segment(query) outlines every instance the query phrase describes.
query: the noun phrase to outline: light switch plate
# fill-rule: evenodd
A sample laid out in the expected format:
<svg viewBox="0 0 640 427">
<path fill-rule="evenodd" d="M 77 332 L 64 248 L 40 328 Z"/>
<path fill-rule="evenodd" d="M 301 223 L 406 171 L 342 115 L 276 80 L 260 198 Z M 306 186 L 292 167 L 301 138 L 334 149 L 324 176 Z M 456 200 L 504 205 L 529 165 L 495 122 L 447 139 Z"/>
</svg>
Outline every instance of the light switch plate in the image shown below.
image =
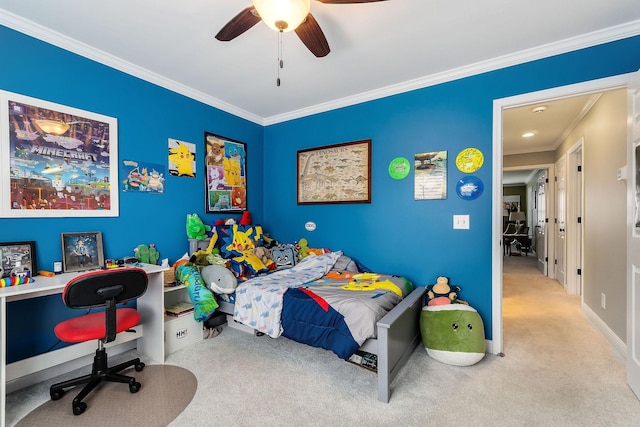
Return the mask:
<svg viewBox="0 0 640 427">
<path fill-rule="evenodd" d="M 470 227 L 469 219 L 469 215 L 453 215 L 453 228 L 456 229 L 469 229 Z"/>
</svg>

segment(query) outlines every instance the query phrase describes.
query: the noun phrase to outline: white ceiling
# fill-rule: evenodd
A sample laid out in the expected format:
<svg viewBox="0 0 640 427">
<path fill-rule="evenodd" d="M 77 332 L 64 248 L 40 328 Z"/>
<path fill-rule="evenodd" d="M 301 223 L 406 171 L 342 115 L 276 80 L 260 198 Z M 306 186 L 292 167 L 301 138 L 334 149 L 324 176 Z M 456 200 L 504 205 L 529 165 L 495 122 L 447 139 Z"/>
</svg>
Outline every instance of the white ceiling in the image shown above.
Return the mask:
<svg viewBox="0 0 640 427">
<path fill-rule="evenodd" d="M 538 103 L 509 109 L 503 111 L 503 155 L 519 154 L 549 151 L 554 151 L 587 113 L 599 98 L 601 94 L 589 94 L 564 99 Z M 538 170 L 515 170 L 503 171 L 503 185 L 523 185 L 532 181 Z M 526 131 L 535 134 L 531 137 L 526 138 L 522 136 Z M 539 111 L 542 107 L 545 111 Z"/>
<path fill-rule="evenodd" d="M 251 0 L 118 0 L 98 1 L 76 0 L 0 0 L 0 23 L 252 121 L 265 125 L 426 86 L 640 33 L 640 2 L 636 0 L 540 0 L 525 2 L 509 0 L 391 0 L 365 4 L 336 5 L 312 0 L 311 11 L 326 35 L 332 52 L 326 57 L 318 59 L 307 50 L 294 33 L 285 33 L 283 37 L 284 68 L 280 73 L 282 86 L 276 87 L 278 36 L 261 22 L 231 42 L 220 42 L 213 37 L 225 23 L 250 4 Z"/>
</svg>

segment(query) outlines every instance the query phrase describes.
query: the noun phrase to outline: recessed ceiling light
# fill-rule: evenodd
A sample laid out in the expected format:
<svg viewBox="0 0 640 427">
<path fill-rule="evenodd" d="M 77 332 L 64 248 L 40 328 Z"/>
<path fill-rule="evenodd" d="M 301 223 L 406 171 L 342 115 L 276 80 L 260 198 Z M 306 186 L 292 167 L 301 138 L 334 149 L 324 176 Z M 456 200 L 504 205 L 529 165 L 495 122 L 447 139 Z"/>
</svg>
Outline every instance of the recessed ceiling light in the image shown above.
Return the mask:
<svg viewBox="0 0 640 427">
<path fill-rule="evenodd" d="M 522 134 L 522 137 L 525 138 L 530 138 L 534 136 L 536 134 L 533 132 L 526 132 Z"/>
<path fill-rule="evenodd" d="M 547 107 L 543 105 L 533 107 L 531 111 L 534 113 L 541 113 L 545 111 L 546 111 Z"/>
</svg>

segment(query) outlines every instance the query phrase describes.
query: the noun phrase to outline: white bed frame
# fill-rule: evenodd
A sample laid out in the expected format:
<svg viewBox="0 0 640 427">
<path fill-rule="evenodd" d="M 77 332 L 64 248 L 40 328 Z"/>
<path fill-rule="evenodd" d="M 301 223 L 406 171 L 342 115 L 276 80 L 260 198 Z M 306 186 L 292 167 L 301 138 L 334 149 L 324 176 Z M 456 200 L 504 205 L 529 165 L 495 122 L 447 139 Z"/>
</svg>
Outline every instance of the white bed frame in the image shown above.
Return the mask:
<svg viewBox="0 0 640 427">
<path fill-rule="evenodd" d="M 421 342 L 421 335 L 419 325 L 420 314 L 424 303 L 423 298 L 426 288 L 418 287 L 406 297 L 377 323 L 377 339 L 368 339 L 359 349 L 377 355 L 378 395 L 378 400 L 388 404 L 390 399 L 391 389 L 391 383 L 412 353 Z M 220 300 L 218 310 L 226 314 L 233 315 L 234 305 Z"/>
</svg>

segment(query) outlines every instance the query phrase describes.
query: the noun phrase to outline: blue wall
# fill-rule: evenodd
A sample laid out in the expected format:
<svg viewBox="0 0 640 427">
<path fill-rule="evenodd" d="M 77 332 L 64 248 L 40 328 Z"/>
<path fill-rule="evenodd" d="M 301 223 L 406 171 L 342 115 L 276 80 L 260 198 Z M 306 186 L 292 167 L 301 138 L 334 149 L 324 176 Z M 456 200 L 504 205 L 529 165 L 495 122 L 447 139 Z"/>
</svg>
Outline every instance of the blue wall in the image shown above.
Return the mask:
<svg viewBox="0 0 640 427">
<path fill-rule="evenodd" d="M 248 143 L 248 207 L 256 221 L 262 222 L 263 127 L 113 69 L 0 26 L 0 89 L 118 118 L 119 160 L 132 159 L 167 165 L 168 137 L 197 144 L 197 176 L 193 178 L 166 176 L 165 194 L 145 194 L 120 191 L 120 216 L 116 218 L 60 218 L 0 219 L 0 242 L 35 240 L 38 265 L 40 269 L 53 270 L 53 261 L 61 259 L 60 232 L 102 231 L 106 257 L 117 258 L 132 255 L 136 245 L 155 243 L 161 254 L 172 262 L 188 251 L 185 221 L 187 213 L 198 213 L 206 224 L 214 221 L 217 216 L 204 214 L 204 132 L 209 131 Z M 42 298 L 45 302 L 9 304 L 9 361 L 48 350 L 56 341 L 51 325 L 69 314 L 58 296 Z"/>
<path fill-rule="evenodd" d="M 628 52 L 640 52 L 640 36 L 488 73 L 263 128 L 255 124 L 0 26 L 0 89 L 2 89 L 118 118 L 120 159 L 133 158 L 166 165 L 167 137 L 198 143 L 198 178 L 167 178 L 165 195 L 120 193 L 120 216 L 116 218 L 34 219 L 0 219 L 0 241 L 36 240 L 39 266 L 51 270 L 53 261 L 60 258 L 59 236 L 61 232 L 102 230 L 107 258 L 130 255 L 139 243 L 156 243 L 163 256 L 173 261 L 186 251 L 185 214 L 195 211 L 208 223 L 217 217 L 204 215 L 203 134 L 206 130 L 248 143 L 248 206 L 255 223 L 264 224 L 266 231 L 284 243 L 307 237 L 311 246 L 343 251 L 376 271 L 407 275 L 416 285 L 434 284 L 436 277 L 443 274 L 462 287 L 461 298 L 469 301 L 483 315 L 487 337 L 491 339 L 491 197 L 492 107 L 493 99 L 635 71 L 640 67 L 640 56 Z M 296 201 L 296 150 L 369 138 L 372 142 L 372 204 L 297 206 Z M 38 301 L 10 304 L 9 357 L 12 361 L 45 351 L 56 342 L 50 326 L 67 314 L 58 295 Z M 399 155 L 411 159 L 416 153 L 445 150 L 450 154 L 447 200 L 414 201 L 412 174 L 402 182 L 391 179 L 387 173 L 388 162 Z M 455 155 L 465 147 L 477 147 L 485 153 L 485 164 L 475 175 L 485 183 L 484 193 L 475 201 L 464 201 L 455 194 L 455 183 L 464 176 L 454 165 Z M 471 230 L 452 230 L 453 214 L 470 214 Z M 317 230 L 309 233 L 304 228 L 305 221 L 317 222 Z"/>
<path fill-rule="evenodd" d="M 636 71 L 640 68 L 640 37 L 628 39 L 475 76 L 267 127 L 265 131 L 265 164 L 269 166 L 265 178 L 265 221 L 273 235 L 285 241 L 307 239 L 311 247 L 327 247 L 333 250 L 341 249 L 375 271 L 404 274 L 417 285 L 433 284 L 440 274 L 449 277 L 452 283 L 462 287 L 460 297 L 478 309 L 484 320 L 487 337 L 491 338 L 492 259 L 491 255 L 492 149 L 493 100 L 524 93 Z M 372 138 L 372 203 L 359 205 L 296 205 L 296 151 L 300 149 Z M 415 153 L 447 150 L 449 158 L 447 200 L 413 200 L 413 174 L 401 181 L 392 179 L 387 173 L 388 163 L 398 155 L 412 160 Z M 474 201 L 461 200 L 455 192 L 455 183 L 464 176 L 455 166 L 455 156 L 466 147 L 478 147 L 485 155 L 485 165 L 474 174 L 484 182 L 484 193 Z M 470 230 L 452 230 L 453 214 L 470 214 Z M 318 225 L 314 232 L 305 231 L 304 223 L 312 220 Z"/>
</svg>

